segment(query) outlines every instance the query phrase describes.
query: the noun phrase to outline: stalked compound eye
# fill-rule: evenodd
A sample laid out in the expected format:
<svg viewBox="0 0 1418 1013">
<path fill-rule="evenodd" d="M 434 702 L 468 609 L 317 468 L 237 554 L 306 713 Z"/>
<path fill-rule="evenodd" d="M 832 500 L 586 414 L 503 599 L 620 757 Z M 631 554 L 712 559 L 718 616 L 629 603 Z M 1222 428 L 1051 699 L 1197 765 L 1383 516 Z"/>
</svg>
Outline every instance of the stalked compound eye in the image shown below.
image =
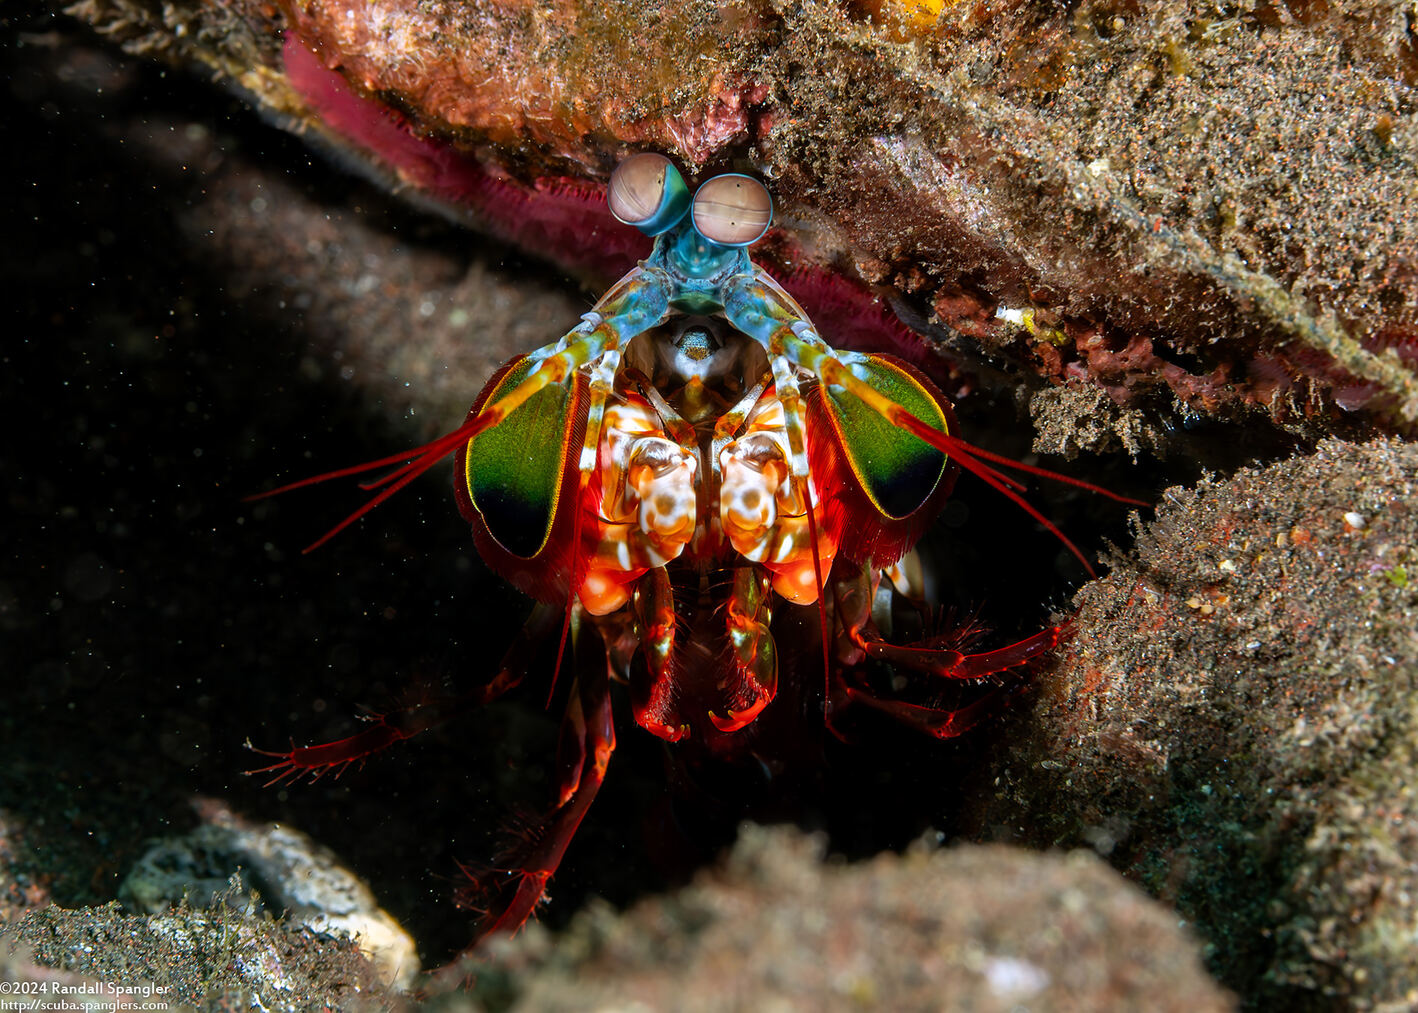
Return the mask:
<svg viewBox="0 0 1418 1013">
<path fill-rule="evenodd" d="M 647 235 L 655 236 L 668 230 L 681 221 L 689 206 L 690 196 L 686 185 L 674 165 L 662 155 L 647 152 L 631 156 L 620 163 L 611 176 L 607 198 L 610 211 L 620 221 L 638 228 Z"/>
<path fill-rule="evenodd" d="M 691 211 L 694 228 L 705 238 L 720 245 L 740 247 L 752 244 L 766 232 L 772 220 L 772 200 L 765 186 L 758 180 L 742 174 L 725 174 L 713 178 L 701 185 L 695 194 Z"/>
</svg>

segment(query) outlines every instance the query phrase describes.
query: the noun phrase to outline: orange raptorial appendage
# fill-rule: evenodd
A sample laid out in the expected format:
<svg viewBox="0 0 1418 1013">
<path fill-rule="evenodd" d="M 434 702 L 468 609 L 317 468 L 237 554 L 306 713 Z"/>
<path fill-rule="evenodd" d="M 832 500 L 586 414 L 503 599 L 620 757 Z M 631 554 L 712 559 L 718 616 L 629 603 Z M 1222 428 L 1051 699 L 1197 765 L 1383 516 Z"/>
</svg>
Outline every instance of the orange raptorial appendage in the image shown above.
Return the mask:
<svg viewBox="0 0 1418 1013">
<path fill-rule="evenodd" d="M 729 710 L 724 718 L 712 711 L 708 712 L 709 720 L 718 731 L 725 733 L 731 733 L 743 728 L 753 722 L 773 698 L 773 694 L 760 692 L 748 707 L 738 711 Z"/>
</svg>

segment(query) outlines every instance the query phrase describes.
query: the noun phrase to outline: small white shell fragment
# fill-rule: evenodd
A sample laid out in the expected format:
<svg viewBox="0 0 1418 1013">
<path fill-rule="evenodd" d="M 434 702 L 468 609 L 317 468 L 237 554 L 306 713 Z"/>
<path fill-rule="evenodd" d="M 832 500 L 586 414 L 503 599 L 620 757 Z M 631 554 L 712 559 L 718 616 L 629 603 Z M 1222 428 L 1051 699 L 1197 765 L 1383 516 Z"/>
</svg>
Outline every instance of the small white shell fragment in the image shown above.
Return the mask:
<svg viewBox="0 0 1418 1013">
<path fill-rule="evenodd" d="M 1013 957 L 985 957 L 983 970 L 991 991 L 994 995 L 1019 1000 L 1033 996 L 1047 988 L 1051 983 L 1050 975 L 1045 970 L 1026 960 Z"/>
</svg>

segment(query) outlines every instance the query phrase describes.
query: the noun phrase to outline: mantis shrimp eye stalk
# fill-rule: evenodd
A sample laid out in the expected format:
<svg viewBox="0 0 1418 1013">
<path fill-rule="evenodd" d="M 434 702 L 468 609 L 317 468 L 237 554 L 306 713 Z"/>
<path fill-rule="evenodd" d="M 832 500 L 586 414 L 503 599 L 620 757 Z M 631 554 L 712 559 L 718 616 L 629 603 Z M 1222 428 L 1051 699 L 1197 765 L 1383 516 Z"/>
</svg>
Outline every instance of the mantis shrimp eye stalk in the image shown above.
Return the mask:
<svg viewBox="0 0 1418 1013">
<path fill-rule="evenodd" d="M 680 222 L 689 208 L 690 194 L 679 172 L 666 157 L 654 153 L 641 153 L 624 160 L 613 172 L 608 189 L 607 200 L 610 211 L 619 221 L 636 227 L 649 236 L 656 236 L 669 230 Z"/>
<path fill-rule="evenodd" d="M 742 247 L 754 244 L 767 230 L 773 218 L 773 203 L 767 189 L 760 181 L 741 174 L 726 174 L 714 178 L 701 185 L 694 196 L 691 212 L 694 228 L 705 238 L 726 247 Z"/>
</svg>

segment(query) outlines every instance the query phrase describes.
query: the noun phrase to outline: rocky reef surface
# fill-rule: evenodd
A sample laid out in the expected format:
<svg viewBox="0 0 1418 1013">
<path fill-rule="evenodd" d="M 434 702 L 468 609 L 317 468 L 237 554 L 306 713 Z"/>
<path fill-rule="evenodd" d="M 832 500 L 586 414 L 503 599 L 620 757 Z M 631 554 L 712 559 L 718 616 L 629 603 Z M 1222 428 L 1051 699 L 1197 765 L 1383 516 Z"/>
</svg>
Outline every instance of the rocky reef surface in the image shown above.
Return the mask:
<svg viewBox="0 0 1418 1013">
<path fill-rule="evenodd" d="M 732 167 L 771 179 L 781 223 L 762 255 L 779 274 L 872 327 L 878 297 L 916 334 L 959 368 L 998 383 L 1001 373 L 1090 386 L 1106 393 L 1117 423 L 1162 444 L 1167 430 L 1200 416 L 1306 433 L 1351 433 L 1366 423 L 1411 431 L 1418 416 L 1418 248 L 1412 91 L 1418 75 L 1409 8 L 1396 0 L 1359 0 L 1323 5 L 1128 3 L 954 5 L 926 2 L 724 2 L 396 0 L 284 3 L 85 0 L 69 9 L 130 51 L 204 69 L 236 85 L 267 111 L 393 183 L 588 277 L 635 259 L 593 199 L 614 164 L 630 150 L 662 150 L 694 173 Z M 599 251 L 565 239 L 596 232 Z"/>
</svg>

